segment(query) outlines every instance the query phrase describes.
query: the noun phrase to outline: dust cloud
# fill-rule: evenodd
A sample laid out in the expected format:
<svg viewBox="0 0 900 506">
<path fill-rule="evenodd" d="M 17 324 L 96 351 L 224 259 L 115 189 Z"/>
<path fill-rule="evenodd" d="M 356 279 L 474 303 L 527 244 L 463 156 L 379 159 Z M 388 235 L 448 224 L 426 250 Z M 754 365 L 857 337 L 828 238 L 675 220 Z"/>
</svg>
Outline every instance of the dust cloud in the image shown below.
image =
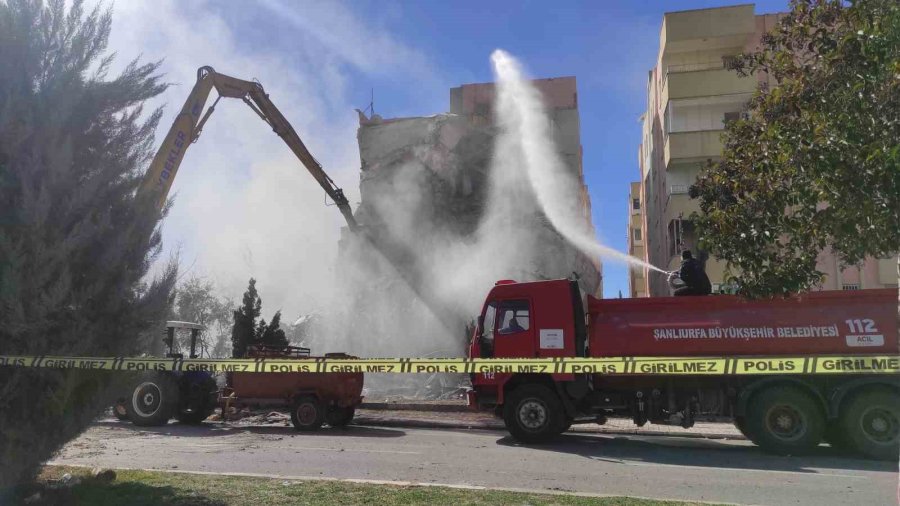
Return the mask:
<svg viewBox="0 0 900 506">
<path fill-rule="evenodd" d="M 363 172 L 363 206 L 357 214 L 362 223 L 397 247 L 388 249 L 403 258 L 400 264 L 437 304 L 429 308 L 397 277 L 389 263 L 369 249 L 371 245 L 345 237 L 334 309 L 323 320 L 322 334 L 333 345 L 363 356 L 449 356 L 464 353 L 467 327 L 479 312 L 486 294 L 498 279 L 529 281 L 570 276 L 576 250 L 591 258 L 597 256 L 656 269 L 636 259 L 598 243 L 578 206 L 580 185 L 574 171 L 563 163 L 558 154 L 539 92 L 525 79 L 518 63 L 502 50 L 491 55 L 498 86 L 493 127 L 471 134 L 488 140 L 472 147 L 448 149 L 440 142 L 454 133 L 453 117 L 420 118 L 407 129 L 397 127 L 398 132 L 409 137 L 411 129 L 426 139 L 399 155 L 390 152 L 390 163 Z M 462 195 L 445 198 L 445 194 L 462 191 Z M 485 152 L 483 158 L 477 151 L 480 144 Z M 432 136 L 420 132 L 434 128 Z M 380 136 L 379 141 L 389 143 L 391 139 Z M 458 325 L 441 325 L 449 319 Z"/>
</svg>

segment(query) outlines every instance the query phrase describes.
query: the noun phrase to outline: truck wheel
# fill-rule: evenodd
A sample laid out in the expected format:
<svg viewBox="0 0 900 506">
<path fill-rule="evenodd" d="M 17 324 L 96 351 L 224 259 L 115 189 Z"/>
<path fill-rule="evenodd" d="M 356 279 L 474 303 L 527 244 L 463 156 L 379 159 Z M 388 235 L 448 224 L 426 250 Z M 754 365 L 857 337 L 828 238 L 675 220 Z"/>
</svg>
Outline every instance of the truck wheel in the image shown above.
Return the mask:
<svg viewBox="0 0 900 506">
<path fill-rule="evenodd" d="M 323 423 L 325 418 L 323 406 L 314 396 L 307 395 L 298 397 L 295 401 L 292 407 L 291 416 L 292 422 L 296 430 L 301 431 L 313 431 L 319 429 Z"/>
<path fill-rule="evenodd" d="M 214 411 L 216 406 L 215 397 L 215 393 L 217 389 L 215 382 L 212 378 L 205 378 L 204 380 L 193 382 L 185 387 L 185 394 L 184 405 L 180 406 L 178 412 L 175 416 L 180 423 L 189 424 L 200 424 L 210 416 Z"/>
<path fill-rule="evenodd" d="M 848 448 L 870 458 L 896 461 L 900 455 L 900 395 L 886 390 L 870 390 L 857 395 L 840 411 L 838 423 Z"/>
<path fill-rule="evenodd" d="M 794 387 L 773 387 L 764 390 L 752 397 L 746 418 L 746 431 L 753 442 L 768 452 L 779 454 L 796 454 L 805 452 L 818 445 L 822 438 L 825 427 L 825 420 L 820 408 L 810 396 Z"/>
<path fill-rule="evenodd" d="M 335 406 L 330 408 L 326 412 L 326 422 L 332 427 L 343 427 L 349 424 L 352 420 L 355 414 L 355 408 L 351 407 L 339 407 Z"/>
<path fill-rule="evenodd" d="M 128 418 L 133 424 L 141 426 L 152 426 L 165 425 L 171 417 L 178 404 L 178 390 L 174 379 L 170 376 L 162 374 L 151 373 L 142 376 L 132 391 L 130 396 L 127 400 L 126 409 Z"/>
<path fill-rule="evenodd" d="M 536 443 L 543 442 L 560 433 L 565 422 L 562 403 L 555 393 L 545 386 L 536 384 L 528 384 L 515 389 L 508 396 L 504 404 L 504 422 L 511 435 L 517 440 L 528 443 Z"/>
</svg>

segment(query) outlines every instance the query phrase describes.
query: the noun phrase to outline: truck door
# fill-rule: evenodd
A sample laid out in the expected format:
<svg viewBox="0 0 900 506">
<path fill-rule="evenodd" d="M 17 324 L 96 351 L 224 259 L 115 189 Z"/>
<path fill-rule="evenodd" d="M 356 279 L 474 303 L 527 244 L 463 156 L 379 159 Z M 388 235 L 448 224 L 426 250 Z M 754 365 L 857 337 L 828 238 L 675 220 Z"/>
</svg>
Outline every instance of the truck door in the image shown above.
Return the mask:
<svg viewBox="0 0 900 506">
<path fill-rule="evenodd" d="M 535 356 L 533 327 L 531 317 L 530 304 L 527 299 L 497 301 L 496 305 L 496 315 L 494 319 L 492 336 L 493 340 L 493 357 L 519 357 L 526 358 Z M 487 330 L 487 320 L 484 326 Z"/>
</svg>

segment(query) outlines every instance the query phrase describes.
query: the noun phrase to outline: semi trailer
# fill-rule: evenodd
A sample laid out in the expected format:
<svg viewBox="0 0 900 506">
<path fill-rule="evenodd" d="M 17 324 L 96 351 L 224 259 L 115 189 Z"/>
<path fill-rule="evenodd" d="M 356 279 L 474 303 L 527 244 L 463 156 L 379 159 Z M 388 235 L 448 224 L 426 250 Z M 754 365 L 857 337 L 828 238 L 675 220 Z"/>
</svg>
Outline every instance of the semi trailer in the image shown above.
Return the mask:
<svg viewBox="0 0 900 506">
<path fill-rule="evenodd" d="M 697 421 L 732 421 L 746 437 L 767 451 L 790 455 L 807 451 L 822 441 L 872 458 L 897 459 L 900 446 L 900 377 L 880 372 L 898 364 L 897 291 L 890 289 L 806 293 L 793 297 L 753 300 L 728 295 L 626 299 L 599 299 L 583 294 L 572 279 L 521 283 L 499 280 L 486 297 L 468 352 L 471 358 L 630 357 L 625 367 L 612 366 L 562 374 L 487 372 L 471 374 L 472 386 L 468 400 L 474 409 L 494 410 L 514 438 L 529 443 L 542 442 L 568 429 L 574 423 L 604 423 L 608 417 L 628 417 L 638 425 L 649 423 L 690 427 Z M 648 357 L 708 357 L 709 361 L 652 360 Z M 866 361 L 844 359 L 841 355 L 872 356 Z"/>
</svg>

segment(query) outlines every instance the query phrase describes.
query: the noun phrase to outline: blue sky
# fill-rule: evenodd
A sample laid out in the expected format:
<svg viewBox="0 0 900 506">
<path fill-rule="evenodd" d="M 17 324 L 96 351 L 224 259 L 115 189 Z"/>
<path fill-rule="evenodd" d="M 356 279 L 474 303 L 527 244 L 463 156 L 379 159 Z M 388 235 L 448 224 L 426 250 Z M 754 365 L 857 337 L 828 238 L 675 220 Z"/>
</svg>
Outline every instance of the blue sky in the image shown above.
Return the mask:
<svg viewBox="0 0 900 506">
<path fill-rule="evenodd" d="M 449 87 L 492 80 L 489 55 L 499 47 L 518 57 L 533 77 L 577 76 L 586 180 L 592 198 L 594 223 L 604 244 L 625 250 L 628 182 L 638 179 L 637 155 L 647 73 L 655 61 L 663 12 L 726 5 L 730 2 L 697 0 L 560 2 L 325 0 L 258 0 L 243 2 L 156 0 L 115 3 L 110 49 L 117 52 L 119 66 L 134 58 L 163 61 L 162 69 L 172 86 L 151 105 L 165 106 L 156 142 L 160 142 L 192 86 L 198 66 L 211 65 L 221 72 L 248 79 L 257 78 L 351 201 L 358 201 L 359 160 L 356 140 L 357 118 L 354 108 L 365 109 L 374 88 L 375 110 L 384 117 L 421 116 L 449 110 Z M 225 295 L 239 298 L 249 276 L 255 276 L 269 307 L 298 315 L 324 304 L 321 290 L 334 280 L 341 217 L 332 207 L 323 206 L 323 195 L 276 136 L 239 102 L 219 104 L 201 139 L 189 149 L 172 188 L 177 200 L 163 227 L 164 255 L 178 255 L 183 274 L 203 276 L 214 282 Z M 627 271 L 622 265 L 604 261 L 606 297 L 627 293 Z M 787 0 L 757 2 L 756 13 L 785 11 Z"/>
<path fill-rule="evenodd" d="M 639 116 L 646 109 L 645 82 L 657 54 L 661 21 L 664 12 L 735 4 L 736 2 L 693 0 L 671 1 L 501 2 L 409 2 L 398 4 L 382 2 L 355 2 L 353 10 L 371 25 L 391 31 L 397 39 L 418 49 L 428 60 L 433 79 L 411 82 L 404 76 L 374 75 L 361 72 L 351 73 L 347 94 L 362 109 L 368 104 L 370 91 L 374 87 L 375 110 L 385 117 L 432 114 L 449 108 L 449 86 L 492 80 L 488 56 L 494 48 L 504 48 L 523 61 L 533 77 L 576 75 L 578 82 L 585 174 L 593 205 L 593 220 L 603 243 L 625 250 L 628 181 L 638 180 L 637 149 L 640 138 Z M 628 293 L 626 269 L 620 264 L 605 262 L 605 297 Z M 787 0 L 756 2 L 756 14 L 785 11 Z M 260 20 L 254 38 L 266 36 L 264 18 Z"/>
</svg>

